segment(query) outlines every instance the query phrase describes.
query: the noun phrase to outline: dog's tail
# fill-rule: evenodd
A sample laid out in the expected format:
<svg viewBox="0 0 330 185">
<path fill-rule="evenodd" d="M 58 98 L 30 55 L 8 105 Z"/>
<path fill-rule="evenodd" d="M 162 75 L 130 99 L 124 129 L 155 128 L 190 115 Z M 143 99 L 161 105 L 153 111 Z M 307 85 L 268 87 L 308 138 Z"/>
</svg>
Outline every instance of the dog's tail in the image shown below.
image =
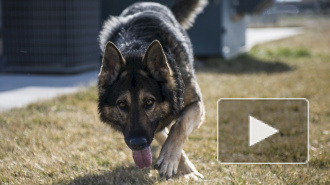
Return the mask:
<svg viewBox="0 0 330 185">
<path fill-rule="evenodd" d="M 208 0 L 178 0 L 171 9 L 176 18 L 181 25 L 184 29 L 189 29 L 192 25 L 194 22 L 197 15 L 201 13 L 208 3 Z"/>
</svg>

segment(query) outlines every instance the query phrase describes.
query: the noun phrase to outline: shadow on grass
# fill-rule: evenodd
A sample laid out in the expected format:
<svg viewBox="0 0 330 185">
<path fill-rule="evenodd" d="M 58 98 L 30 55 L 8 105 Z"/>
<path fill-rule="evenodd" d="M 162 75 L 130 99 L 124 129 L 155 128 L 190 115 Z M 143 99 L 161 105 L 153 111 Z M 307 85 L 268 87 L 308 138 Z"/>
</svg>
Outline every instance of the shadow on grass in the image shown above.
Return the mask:
<svg viewBox="0 0 330 185">
<path fill-rule="evenodd" d="M 120 184 L 154 184 L 156 181 L 156 177 L 149 177 L 149 169 L 145 169 L 141 170 L 137 169 L 137 167 L 133 166 L 123 166 L 115 169 L 111 171 L 103 171 L 97 174 L 87 174 L 83 176 L 75 178 L 75 179 L 68 183 L 66 184 L 71 185 L 84 185 L 91 184 L 95 185 Z M 59 182 L 59 184 L 63 184 L 63 182 Z"/>
<path fill-rule="evenodd" d="M 82 176 L 78 177 L 71 181 L 67 183 L 68 182 L 58 182 L 58 184 L 77 185 L 93 184 L 93 185 L 128 184 L 153 184 L 157 181 L 159 176 L 149 176 L 150 172 L 150 168 L 148 169 L 144 169 L 140 170 L 134 165 L 133 164 L 128 166 L 124 164 L 123 165 L 112 170 L 107 170 L 96 172 L 97 173 L 86 174 Z M 151 146 L 152 155 L 153 157 L 153 161 L 157 160 L 156 159 L 157 150 L 159 149 L 159 146 Z"/>
<path fill-rule="evenodd" d="M 247 54 L 243 54 L 227 61 L 220 58 L 213 57 L 213 58 L 207 57 L 209 58 L 197 58 L 200 62 L 195 65 L 197 71 L 202 72 L 220 73 L 231 74 L 239 74 L 262 73 L 269 73 L 267 74 L 287 72 L 295 69 L 293 67 L 281 62 L 277 61 L 263 61 L 259 59 L 253 57 Z"/>
</svg>

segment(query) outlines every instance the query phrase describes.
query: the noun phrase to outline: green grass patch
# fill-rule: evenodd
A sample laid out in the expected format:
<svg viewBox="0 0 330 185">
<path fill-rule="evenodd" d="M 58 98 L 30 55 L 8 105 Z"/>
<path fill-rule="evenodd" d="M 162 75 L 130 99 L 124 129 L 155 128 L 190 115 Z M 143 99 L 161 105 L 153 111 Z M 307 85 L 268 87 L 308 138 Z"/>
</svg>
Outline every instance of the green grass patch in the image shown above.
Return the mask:
<svg viewBox="0 0 330 185">
<path fill-rule="evenodd" d="M 274 51 L 275 50 L 267 50 L 266 53 L 271 57 L 290 57 L 294 58 L 305 57 L 309 57 L 310 55 L 309 51 L 307 49 L 299 48 L 278 48 L 278 49 Z"/>
</svg>

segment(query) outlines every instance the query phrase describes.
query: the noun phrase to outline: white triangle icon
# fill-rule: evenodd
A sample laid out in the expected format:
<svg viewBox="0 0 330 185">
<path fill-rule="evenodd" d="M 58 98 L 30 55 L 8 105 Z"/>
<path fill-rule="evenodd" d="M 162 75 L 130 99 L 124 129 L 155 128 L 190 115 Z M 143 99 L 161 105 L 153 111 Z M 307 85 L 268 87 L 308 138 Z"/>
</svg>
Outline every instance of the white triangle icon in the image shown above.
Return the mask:
<svg viewBox="0 0 330 185">
<path fill-rule="evenodd" d="M 278 130 L 251 116 L 249 116 L 249 146 L 252 146 L 261 141 L 265 139 L 278 132 L 279 132 Z"/>
</svg>

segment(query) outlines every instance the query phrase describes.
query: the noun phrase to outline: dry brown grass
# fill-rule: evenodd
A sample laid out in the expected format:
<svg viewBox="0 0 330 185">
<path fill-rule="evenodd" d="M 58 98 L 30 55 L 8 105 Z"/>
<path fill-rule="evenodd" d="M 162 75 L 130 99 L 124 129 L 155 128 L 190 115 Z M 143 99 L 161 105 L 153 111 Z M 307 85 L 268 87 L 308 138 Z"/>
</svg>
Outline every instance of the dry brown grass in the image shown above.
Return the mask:
<svg viewBox="0 0 330 185">
<path fill-rule="evenodd" d="M 204 66 L 197 69 L 197 77 L 202 90 L 206 108 L 206 119 L 204 125 L 193 133 L 186 142 L 184 148 L 192 161 L 205 177 L 202 182 L 188 181 L 183 178 L 177 178 L 167 182 L 159 178 L 157 172 L 153 170 L 139 170 L 134 166 L 130 151 L 124 142 L 121 135 L 112 131 L 109 127 L 99 121 L 96 106 L 97 98 L 95 86 L 74 95 L 63 96 L 49 101 L 38 102 L 22 109 L 14 109 L 0 114 L 0 184 L 112 184 L 116 183 L 137 184 L 179 184 L 183 183 L 202 184 L 330 184 L 330 157 L 329 153 L 330 143 L 330 100 L 329 96 L 330 88 L 330 19 L 306 19 L 308 23 L 300 22 L 306 26 L 306 33 L 303 35 L 255 47 L 248 56 L 241 56 L 226 63 L 217 59 L 210 59 Z M 219 165 L 216 160 L 216 142 L 217 138 L 216 127 L 216 113 L 217 99 L 227 97 L 299 97 L 308 98 L 310 103 L 310 162 L 306 165 Z M 153 143 L 152 149 L 154 157 L 159 151 L 159 147 Z"/>
</svg>

